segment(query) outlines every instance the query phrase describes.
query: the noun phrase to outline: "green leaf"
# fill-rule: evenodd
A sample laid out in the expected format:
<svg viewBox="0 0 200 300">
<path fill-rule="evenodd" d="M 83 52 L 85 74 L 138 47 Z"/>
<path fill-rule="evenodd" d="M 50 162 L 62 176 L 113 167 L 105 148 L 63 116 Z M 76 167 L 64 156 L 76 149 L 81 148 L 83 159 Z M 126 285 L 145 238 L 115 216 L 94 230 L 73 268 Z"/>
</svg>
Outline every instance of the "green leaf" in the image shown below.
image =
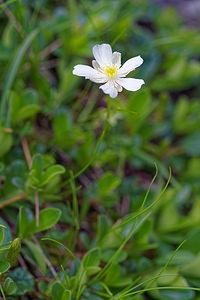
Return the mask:
<svg viewBox="0 0 200 300">
<path fill-rule="evenodd" d="M 200 254 L 197 254 L 195 260 L 192 260 L 194 261 L 188 263 L 181 266 L 180 265 L 180 270 L 183 275 L 186 276 L 194 278 L 196 278 L 200 279 Z"/>
<path fill-rule="evenodd" d="M 195 255 L 188 251 L 182 249 L 178 251 L 173 258 L 173 259 L 170 263 L 170 265 L 183 265 L 191 262 L 194 261 L 195 257 Z M 158 259 L 157 258 L 157 263 L 160 264 L 166 264 L 169 260 L 173 253 L 174 252 L 168 252 L 167 254 L 163 256 Z"/>
<path fill-rule="evenodd" d="M 104 236 L 105 235 L 106 235 L 110 227 L 109 224 L 107 217 L 104 215 L 99 215 L 98 218 L 98 240 L 101 240 Z"/>
<path fill-rule="evenodd" d="M 187 300 L 194 299 L 194 295 L 195 295 L 194 291 L 190 290 L 178 290 L 180 289 L 174 290 L 166 290 L 168 289 L 160 291 L 159 292 L 161 299 L 166 300 Z M 187 281 L 182 277 L 180 277 L 180 276 L 176 278 L 171 285 L 171 286 L 182 287 L 188 287 Z"/>
<path fill-rule="evenodd" d="M 86 274 L 88 277 L 93 275 L 99 272 L 101 269 L 100 267 L 92 266 L 84 268 L 86 269 Z"/>
<path fill-rule="evenodd" d="M 64 288 L 60 283 L 56 282 L 55 282 L 52 287 L 52 294 L 53 300 L 63 299 L 62 298 L 62 297 L 64 293 Z"/>
<path fill-rule="evenodd" d="M 132 279 L 130 278 L 119 276 L 121 275 L 120 268 L 119 264 L 117 264 L 110 267 L 110 268 L 107 272 L 105 279 L 105 283 L 109 286 L 116 287 L 122 287 L 128 285 L 132 282 Z"/>
<path fill-rule="evenodd" d="M 18 51 L 16 57 L 15 57 L 10 65 L 7 79 L 6 79 L 4 87 L 1 101 L 0 114 L 0 120 L 3 120 L 5 112 L 6 106 L 6 101 L 10 90 L 14 81 L 18 69 L 22 59 L 30 44 L 37 34 L 38 32 L 38 30 L 36 29 L 29 34 L 23 42 Z"/>
<path fill-rule="evenodd" d="M 148 90 L 146 89 L 139 91 L 136 93 L 132 93 L 129 98 L 128 107 L 129 110 L 138 113 L 136 114 L 145 115 L 151 110 L 150 99 L 151 101 L 151 96 Z"/>
<path fill-rule="evenodd" d="M 10 266 L 9 262 L 5 261 L 0 261 L 0 274 L 2 274 L 8 271 L 10 267 Z"/>
<path fill-rule="evenodd" d="M 4 283 L 4 290 L 7 295 L 14 295 L 16 293 L 17 289 L 17 287 L 14 281 L 9 277 L 7 277 Z"/>
<path fill-rule="evenodd" d="M 0 247 L 2 245 L 4 238 L 4 229 L 7 228 L 3 225 L 0 225 Z"/>
<path fill-rule="evenodd" d="M 164 232 L 173 231 L 174 228 L 176 228 L 176 226 L 178 223 L 180 219 L 178 212 L 176 208 L 173 203 L 167 203 L 169 204 L 165 205 L 163 210 L 161 211 L 158 222 L 158 229 L 160 233 Z M 170 217 L 169 219 L 169 215 L 170 213 Z"/>
<path fill-rule="evenodd" d="M 95 248 L 90 250 L 89 250 L 84 257 L 82 263 L 85 268 L 90 267 L 98 266 L 100 263 L 100 257 L 101 255 L 100 248 Z"/>
<path fill-rule="evenodd" d="M 180 144 L 183 149 L 184 149 L 187 154 L 191 156 L 195 156 L 200 155 L 200 133 L 198 132 L 199 133 L 194 133 L 181 140 Z"/>
<path fill-rule="evenodd" d="M 19 222 L 18 220 L 19 228 L 19 233 L 22 239 L 26 234 L 27 230 L 29 226 L 30 220 L 29 220 L 27 215 L 26 208 L 22 207 L 20 207 L 19 216 Z"/>
<path fill-rule="evenodd" d="M 13 141 L 11 133 L 7 133 L 2 131 L 0 131 L 0 145 L 1 143 L 0 152 L 0 157 L 4 156 L 10 149 L 12 145 L 12 141 Z"/>
<path fill-rule="evenodd" d="M 11 245 L 11 242 L 7 243 L 6 243 L 0 246 L 0 254 L 4 252 L 5 251 L 9 250 Z"/>
<path fill-rule="evenodd" d="M 109 195 L 112 190 L 119 186 L 121 179 L 113 174 L 114 173 L 108 172 L 106 173 L 105 173 L 103 177 L 99 180 L 99 191 L 100 195 Z"/>
<path fill-rule="evenodd" d="M 61 211 L 59 209 L 55 208 L 48 208 L 41 210 L 39 214 L 39 225 L 37 228 L 36 223 L 36 216 L 29 225 L 29 226 L 26 232 L 26 235 L 29 234 L 37 233 L 38 232 L 49 229 L 57 223 L 61 215 Z"/>
<path fill-rule="evenodd" d="M 42 177 L 42 185 L 44 185 L 51 181 L 54 178 L 59 175 L 63 174 L 65 172 L 65 168 L 63 166 L 59 165 L 55 165 L 53 166 L 48 168 L 45 172 Z"/>
<path fill-rule="evenodd" d="M 186 237 L 186 241 L 184 245 L 182 246 L 182 250 L 190 251 L 192 253 L 196 255 L 199 253 L 200 245 L 200 229 L 198 228 L 190 232 Z M 197 210 L 197 212 L 199 216 L 199 212 Z"/>
<path fill-rule="evenodd" d="M 42 155 L 38 154 L 34 155 L 34 156 L 32 160 L 32 165 L 31 169 L 32 175 L 33 176 L 39 181 L 40 180 L 44 165 L 43 159 Z"/>
<path fill-rule="evenodd" d="M 45 161 L 42 155 L 38 154 L 36 155 L 35 155 L 33 159 L 31 171 L 30 176 L 30 185 L 34 188 L 39 188 L 45 185 L 55 178 L 56 177 L 64 173 L 65 172 L 65 168 L 63 166 L 59 165 L 54 165 L 50 167 L 49 167 L 45 170 L 44 171 L 45 165 Z"/>
<path fill-rule="evenodd" d="M 102 254 L 102 260 L 105 262 L 109 262 L 114 254 L 115 254 L 116 251 L 113 249 L 109 249 L 105 250 Z M 116 258 L 114 262 L 114 264 L 118 264 L 126 259 L 128 254 L 127 253 L 126 251 L 121 251 Z"/>
<path fill-rule="evenodd" d="M 2 218 L 0 216 L 0 224 L 4 226 L 5 226 L 4 229 L 4 238 L 3 242 L 1 246 L 3 246 L 5 244 L 7 244 L 12 241 L 12 233 L 10 227 L 6 221 Z M 1 250 L 1 247 L 0 248 Z"/>
<path fill-rule="evenodd" d="M 181 290 L 183 291 L 176 289 L 178 290 L 172 290 L 174 291 L 168 290 L 167 289 L 163 291 L 159 291 L 160 296 L 161 298 L 159 299 L 166 300 L 187 300 L 194 299 L 194 291 L 190 290 Z"/>
<path fill-rule="evenodd" d="M 37 262 L 39 267 L 42 272 L 43 275 L 46 275 L 46 265 L 45 256 L 42 250 L 39 245 L 36 244 L 28 240 L 25 240 L 25 242 L 28 247 L 32 253 L 34 257 Z"/>
<path fill-rule="evenodd" d="M 39 105 L 33 104 L 29 105 L 23 107 L 18 111 L 16 116 L 15 117 L 15 123 L 17 123 L 25 119 L 29 118 L 34 115 L 38 112 L 40 108 Z"/>
<path fill-rule="evenodd" d="M 29 292 L 33 292 L 34 290 L 34 278 L 27 270 L 20 268 L 16 268 L 11 274 L 10 272 L 9 278 L 10 276 L 12 280 L 13 279 L 16 284 L 17 288 L 17 293 L 16 291 L 15 296 L 19 296 L 24 295 L 27 291 Z"/>
<path fill-rule="evenodd" d="M 69 290 L 65 290 L 62 296 L 61 300 L 71 300 L 71 291 Z"/>
</svg>

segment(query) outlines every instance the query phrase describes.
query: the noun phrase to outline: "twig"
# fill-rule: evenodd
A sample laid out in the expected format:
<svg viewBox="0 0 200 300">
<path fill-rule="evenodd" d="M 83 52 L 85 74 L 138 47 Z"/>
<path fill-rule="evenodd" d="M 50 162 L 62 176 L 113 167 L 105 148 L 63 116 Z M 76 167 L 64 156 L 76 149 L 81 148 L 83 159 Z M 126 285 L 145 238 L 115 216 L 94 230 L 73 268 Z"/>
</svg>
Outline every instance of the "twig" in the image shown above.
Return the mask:
<svg viewBox="0 0 200 300">
<path fill-rule="evenodd" d="M 24 193 L 23 194 L 16 196 L 10 199 L 3 201 L 5 202 L 0 203 L 0 209 L 4 208 L 4 207 L 20 200 L 24 199 L 27 195 L 28 194 Z"/>
<path fill-rule="evenodd" d="M 57 274 L 54 268 L 48 258 L 45 256 L 45 260 L 53 275 L 59 282 L 61 280 L 59 279 Z M 36 237 L 34 236 L 33 237 L 34 241 L 39 247 L 40 245 Z"/>
<path fill-rule="evenodd" d="M 30 170 L 32 166 L 32 160 L 29 148 L 27 141 L 25 137 L 23 137 L 21 141 L 24 154 L 29 168 Z M 34 198 L 35 196 L 35 208 L 36 222 L 36 226 L 39 227 L 39 200 L 38 191 L 35 191 Z"/>
<path fill-rule="evenodd" d="M 62 45 L 62 43 L 60 39 L 58 39 L 56 40 L 46 47 L 39 55 L 40 59 L 44 59 L 47 56 L 53 52 Z"/>
<path fill-rule="evenodd" d="M 32 160 L 28 145 L 27 141 L 25 137 L 23 137 L 21 141 L 24 154 L 29 168 L 30 170 L 32 165 Z"/>
<path fill-rule="evenodd" d="M 18 259 L 19 259 L 19 262 L 23 269 L 28 270 L 28 268 L 22 256 L 20 255 Z"/>
<path fill-rule="evenodd" d="M 22 37 L 23 35 L 22 27 L 21 25 L 17 20 L 16 18 L 8 7 L 7 6 L 2 8 L 4 12 L 17 31 L 21 34 Z M 4 2 L 0 1 L 0 4 Z"/>
<path fill-rule="evenodd" d="M 13 129 L 11 128 L 4 128 L 4 132 L 8 133 L 12 133 L 13 131 Z"/>
</svg>

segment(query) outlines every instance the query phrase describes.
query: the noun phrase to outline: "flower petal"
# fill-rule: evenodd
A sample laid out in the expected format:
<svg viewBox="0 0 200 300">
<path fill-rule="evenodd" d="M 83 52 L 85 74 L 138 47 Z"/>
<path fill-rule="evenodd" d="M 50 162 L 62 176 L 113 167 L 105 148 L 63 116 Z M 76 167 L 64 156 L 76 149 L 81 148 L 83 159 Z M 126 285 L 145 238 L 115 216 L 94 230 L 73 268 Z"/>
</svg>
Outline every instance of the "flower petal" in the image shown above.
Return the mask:
<svg viewBox="0 0 200 300">
<path fill-rule="evenodd" d="M 100 66 L 96 60 L 92 60 L 92 65 L 95 70 L 100 71 L 101 71 L 101 70 Z"/>
<path fill-rule="evenodd" d="M 112 63 L 112 49 L 110 45 L 108 44 L 103 44 L 101 45 L 95 45 L 93 48 L 93 54 L 96 60 L 101 67 L 105 67 L 105 66 L 113 64 Z"/>
<path fill-rule="evenodd" d="M 144 80 L 140 79 L 128 78 L 122 78 L 117 80 L 117 83 L 129 91 L 135 91 L 139 90 L 144 83 L 145 83 Z"/>
<path fill-rule="evenodd" d="M 116 82 L 118 81 L 114 81 L 114 85 L 118 92 L 121 92 L 123 89 L 121 85 Z"/>
<path fill-rule="evenodd" d="M 143 58 L 142 60 L 141 56 L 137 56 L 137 57 L 132 58 L 126 61 L 119 70 L 118 72 L 119 76 L 125 76 L 139 66 L 143 63 Z"/>
<path fill-rule="evenodd" d="M 105 94 L 109 94 L 111 98 L 116 98 L 118 94 L 118 92 L 116 88 L 111 84 L 112 83 L 108 81 L 106 84 L 100 86 L 99 88 L 102 89 Z"/>
<path fill-rule="evenodd" d="M 80 76 L 86 77 L 85 78 L 97 83 L 103 83 L 107 81 L 107 76 L 102 73 L 101 73 L 89 66 L 85 65 L 76 65 L 74 68 L 73 72 L 71 72 L 75 75 Z"/>
<path fill-rule="evenodd" d="M 121 65 L 121 53 L 117 52 L 114 52 L 112 55 L 112 63 L 118 67 L 119 69 Z"/>
</svg>

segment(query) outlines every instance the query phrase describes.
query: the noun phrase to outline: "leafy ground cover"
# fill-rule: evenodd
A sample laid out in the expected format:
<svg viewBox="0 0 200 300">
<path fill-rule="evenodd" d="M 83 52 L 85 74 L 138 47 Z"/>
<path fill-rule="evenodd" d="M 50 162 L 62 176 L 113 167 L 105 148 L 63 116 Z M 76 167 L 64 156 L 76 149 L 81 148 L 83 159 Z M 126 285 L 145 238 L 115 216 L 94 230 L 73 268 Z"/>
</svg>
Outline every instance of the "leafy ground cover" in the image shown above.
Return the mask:
<svg viewBox="0 0 200 300">
<path fill-rule="evenodd" d="M 199 50 L 200 46 L 199 28 L 188 28 L 174 7 L 161 7 L 151 1 L 143 0 L 137 1 L 119 0 L 103 1 L 81 0 L 55 1 L 51 0 L 33 1 L 18 0 L 0 4 L 0 30 L 1 34 L 0 51 L 0 88 L 1 92 L 0 117 L 0 284 L 2 299 L 48 299 L 59 300 L 142 299 L 181 300 L 200 299 L 200 157 L 200 90 L 199 86 L 200 72 Z M 112 100 L 109 115 L 107 109 L 108 97 L 95 85 L 71 74 L 73 66 L 79 63 L 91 65 L 93 45 L 110 43 L 115 51 L 121 52 L 123 62 L 134 56 L 141 55 L 145 62 L 132 76 L 144 79 L 146 84 L 136 93 L 124 91 L 117 98 Z"/>
</svg>

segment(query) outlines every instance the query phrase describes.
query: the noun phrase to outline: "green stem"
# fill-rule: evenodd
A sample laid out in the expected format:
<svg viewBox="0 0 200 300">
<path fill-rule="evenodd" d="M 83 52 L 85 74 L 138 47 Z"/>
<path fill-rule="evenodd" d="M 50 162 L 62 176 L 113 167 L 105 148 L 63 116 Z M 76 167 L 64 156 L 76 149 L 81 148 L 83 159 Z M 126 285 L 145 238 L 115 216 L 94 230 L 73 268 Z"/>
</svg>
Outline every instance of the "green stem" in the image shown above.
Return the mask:
<svg viewBox="0 0 200 300">
<path fill-rule="evenodd" d="M 70 179 L 70 183 L 72 191 L 73 208 L 73 215 L 76 225 L 76 229 L 78 232 L 80 228 L 79 221 L 79 211 L 77 198 L 76 193 L 76 189 L 75 184 L 73 178 L 73 173 L 74 172 L 70 171 L 70 175 L 72 179 L 71 181 Z"/>
<path fill-rule="evenodd" d="M 6 300 L 6 298 L 1 284 L 0 283 L 0 288 L 2 296 L 3 296 L 3 300 Z"/>
<path fill-rule="evenodd" d="M 95 151 L 94 151 L 91 158 L 85 166 L 72 177 L 64 182 L 60 187 L 64 187 L 66 185 L 70 183 L 70 181 L 75 179 L 81 175 L 81 174 L 85 172 L 85 170 L 89 167 L 96 157 L 96 153 L 97 154 L 100 147 L 102 141 L 104 137 L 106 132 L 107 132 L 109 125 L 110 114 L 111 108 L 111 99 L 112 98 L 108 97 L 107 114 L 106 121 L 104 127 L 104 128 L 100 137 L 98 140 Z"/>
<path fill-rule="evenodd" d="M 107 122 L 109 122 L 111 109 L 111 99 L 108 95 L 107 100 L 108 100 L 107 103 Z"/>
<path fill-rule="evenodd" d="M 124 221 L 123 221 L 118 225 L 114 227 L 111 228 L 105 235 L 100 242 L 101 244 L 107 236 L 111 233 L 115 231 L 124 225 L 130 222 L 134 219 L 138 218 L 138 217 L 146 212 L 158 203 L 168 186 L 171 178 L 171 167 L 169 170 L 170 172 L 168 180 L 164 187 L 162 191 L 159 195 L 154 202 L 152 202 L 149 206 L 144 209 L 140 210 L 137 215 L 133 215 L 135 216 L 129 218 Z M 149 192 L 148 190 L 147 193 Z"/>
<path fill-rule="evenodd" d="M 75 256 L 71 250 L 67 247 L 65 246 L 61 243 L 54 239 L 48 238 L 42 238 L 42 240 L 46 240 L 51 241 L 61 246 L 72 256 L 74 260 L 76 265 L 77 271 L 77 273 L 79 269 L 79 265 L 77 260 Z"/>
<path fill-rule="evenodd" d="M 140 291 L 136 291 L 126 295 L 120 298 L 124 298 L 129 297 L 133 295 L 135 295 L 141 292 L 143 293 L 146 292 L 154 290 L 189 290 L 200 291 L 200 288 L 190 287 L 184 287 L 169 286 L 165 287 L 154 287 L 146 289 L 144 289 Z"/>
</svg>

